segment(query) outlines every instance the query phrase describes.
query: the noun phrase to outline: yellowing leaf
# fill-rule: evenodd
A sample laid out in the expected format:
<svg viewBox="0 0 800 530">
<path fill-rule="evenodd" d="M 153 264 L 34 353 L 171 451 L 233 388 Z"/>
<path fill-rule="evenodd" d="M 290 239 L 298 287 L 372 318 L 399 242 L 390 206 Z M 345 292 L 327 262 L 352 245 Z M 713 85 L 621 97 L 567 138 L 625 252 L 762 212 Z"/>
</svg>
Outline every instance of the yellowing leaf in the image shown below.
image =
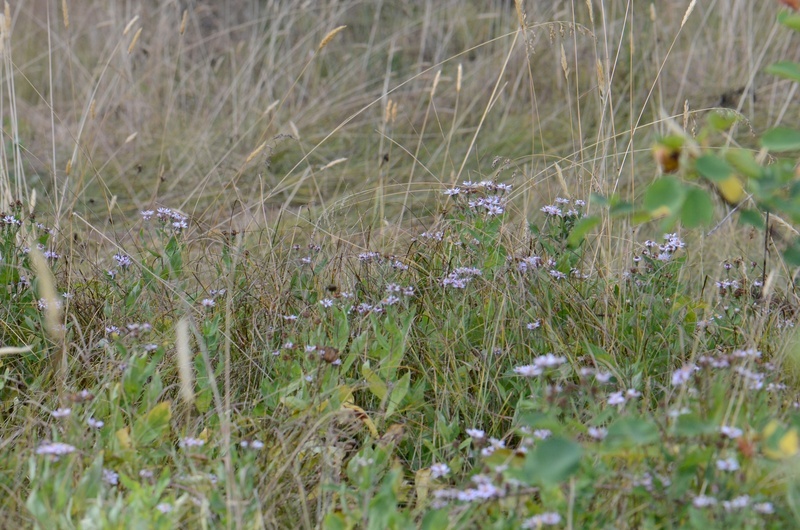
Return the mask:
<svg viewBox="0 0 800 530">
<path fill-rule="evenodd" d="M 788 458 L 797 454 L 800 449 L 800 437 L 797 431 L 794 427 L 787 427 L 783 425 L 777 420 L 771 420 L 764 429 L 762 433 L 764 440 L 762 451 L 766 457 L 776 460 Z"/>
<path fill-rule="evenodd" d="M 379 438 L 379 434 L 375 425 L 373 421 L 369 417 L 367 413 L 360 407 L 354 404 L 350 403 L 343 403 L 342 408 L 350 410 L 354 412 L 356 416 L 368 429 L 373 438 Z"/>
<path fill-rule="evenodd" d="M 171 412 L 171 401 L 164 401 L 156 405 L 142 418 L 135 423 L 134 433 L 136 438 L 137 444 L 146 445 L 153 443 L 168 433 L 170 428 Z"/>
<path fill-rule="evenodd" d="M 421 468 L 415 474 L 415 487 L 417 502 L 417 507 L 425 506 L 430 487 L 431 475 L 431 468 Z"/>
<path fill-rule="evenodd" d="M 125 427 L 118 430 L 115 435 L 120 445 L 123 449 L 131 449 L 130 427 Z"/>
<path fill-rule="evenodd" d="M 715 187 L 718 194 L 728 205 L 733 206 L 737 205 L 745 199 L 747 195 L 742 180 L 736 175 L 731 175 L 723 180 L 714 182 Z"/>
</svg>

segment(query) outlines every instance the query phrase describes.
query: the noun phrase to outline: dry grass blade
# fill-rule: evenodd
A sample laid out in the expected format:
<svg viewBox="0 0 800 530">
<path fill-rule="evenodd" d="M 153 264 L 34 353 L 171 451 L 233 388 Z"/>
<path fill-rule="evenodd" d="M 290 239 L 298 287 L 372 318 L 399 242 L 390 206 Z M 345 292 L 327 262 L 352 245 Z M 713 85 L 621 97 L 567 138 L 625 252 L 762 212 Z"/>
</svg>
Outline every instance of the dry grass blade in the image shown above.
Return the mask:
<svg viewBox="0 0 800 530">
<path fill-rule="evenodd" d="M 176 326 L 176 359 L 180 380 L 180 395 L 184 402 L 188 404 L 193 404 L 195 399 L 193 388 L 194 387 L 193 374 L 191 363 L 191 354 L 189 338 L 189 320 L 185 317 L 179 320 Z"/>
<path fill-rule="evenodd" d="M 46 259 L 40 250 L 32 248 L 29 254 L 34 271 L 38 279 L 38 286 L 40 293 L 40 298 L 44 300 L 45 321 L 47 332 L 52 338 L 60 340 L 63 336 L 63 328 L 61 324 L 61 307 L 62 303 L 56 289 L 56 284 L 55 279 L 47 263 Z"/>
</svg>

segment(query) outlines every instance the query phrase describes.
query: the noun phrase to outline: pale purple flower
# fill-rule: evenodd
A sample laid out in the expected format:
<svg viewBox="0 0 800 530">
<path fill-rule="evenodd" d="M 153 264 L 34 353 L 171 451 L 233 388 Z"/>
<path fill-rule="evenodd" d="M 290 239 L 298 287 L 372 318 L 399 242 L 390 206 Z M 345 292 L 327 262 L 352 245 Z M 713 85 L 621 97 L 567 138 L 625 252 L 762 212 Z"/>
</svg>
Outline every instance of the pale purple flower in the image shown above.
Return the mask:
<svg viewBox="0 0 800 530">
<path fill-rule="evenodd" d="M 716 466 L 718 470 L 723 471 L 729 471 L 731 472 L 739 470 L 739 463 L 735 457 L 730 457 L 726 459 L 718 459 L 716 462 Z"/>
<path fill-rule="evenodd" d="M 735 439 L 740 437 L 743 433 L 742 429 L 736 427 L 726 426 L 720 426 L 720 433 L 724 436 L 731 439 Z"/>
<path fill-rule="evenodd" d="M 434 479 L 446 476 L 450 473 L 450 469 L 448 465 L 444 463 L 437 463 L 430 466 L 431 476 Z"/>
</svg>

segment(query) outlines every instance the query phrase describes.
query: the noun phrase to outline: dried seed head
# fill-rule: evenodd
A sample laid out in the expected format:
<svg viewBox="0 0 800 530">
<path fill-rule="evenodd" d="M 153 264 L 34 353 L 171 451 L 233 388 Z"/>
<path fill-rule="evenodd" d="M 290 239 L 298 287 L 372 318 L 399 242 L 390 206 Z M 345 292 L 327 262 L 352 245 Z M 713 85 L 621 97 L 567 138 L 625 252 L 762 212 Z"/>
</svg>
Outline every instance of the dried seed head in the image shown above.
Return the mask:
<svg viewBox="0 0 800 530">
<path fill-rule="evenodd" d="M 140 27 L 136 32 L 127 50 L 128 54 L 131 54 L 142 32 L 142 28 Z"/>
<path fill-rule="evenodd" d="M 320 51 L 327 46 L 336 35 L 347 27 L 346 25 L 342 25 L 332 30 L 327 34 L 325 36 L 321 41 L 317 49 L 317 53 Z"/>
<path fill-rule="evenodd" d="M 183 35 L 185 31 L 188 17 L 188 10 L 184 10 L 180 26 L 179 33 L 181 35 Z"/>
<path fill-rule="evenodd" d="M 67 0 L 62 0 L 62 9 L 63 21 L 65 28 L 69 29 L 69 16 L 68 9 Z"/>
<path fill-rule="evenodd" d="M 697 0 L 692 0 L 688 7 L 686 12 L 681 22 L 680 27 L 683 28 L 683 27 L 686 23 L 695 7 L 696 3 Z"/>
<path fill-rule="evenodd" d="M 126 26 L 123 31 L 123 36 L 126 36 L 132 27 L 136 22 L 138 20 L 139 16 L 137 15 L 132 18 Z"/>
</svg>

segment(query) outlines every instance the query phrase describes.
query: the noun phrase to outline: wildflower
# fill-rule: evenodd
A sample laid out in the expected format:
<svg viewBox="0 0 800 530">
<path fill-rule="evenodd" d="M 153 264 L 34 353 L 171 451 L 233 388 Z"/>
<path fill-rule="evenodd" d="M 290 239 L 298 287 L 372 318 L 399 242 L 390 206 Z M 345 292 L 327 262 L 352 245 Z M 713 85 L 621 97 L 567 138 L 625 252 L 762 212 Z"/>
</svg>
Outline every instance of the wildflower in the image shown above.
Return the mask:
<svg viewBox="0 0 800 530">
<path fill-rule="evenodd" d="M 633 399 L 637 398 L 641 396 L 641 392 L 638 391 L 634 389 L 628 389 L 625 394 L 627 399 Z"/>
<path fill-rule="evenodd" d="M 56 458 L 76 451 L 75 447 L 69 444 L 58 442 L 52 443 L 44 443 L 37 448 L 35 452 L 40 455 L 51 455 Z"/>
<path fill-rule="evenodd" d="M 609 395 L 608 400 L 608 404 L 613 406 L 614 405 L 621 405 L 625 403 L 626 399 L 622 392 L 615 392 Z"/>
<path fill-rule="evenodd" d="M 316 351 L 317 347 L 316 345 L 306 345 L 304 349 L 306 353 L 312 353 L 312 352 Z"/>
<path fill-rule="evenodd" d="M 718 459 L 716 462 L 716 466 L 718 470 L 723 471 L 737 471 L 739 468 L 739 464 L 735 457 L 730 457 L 726 459 Z"/>
<path fill-rule="evenodd" d="M 173 510 L 173 506 L 171 504 L 167 503 L 160 503 L 156 506 L 156 510 L 157 510 L 163 514 L 165 514 L 169 513 Z"/>
<path fill-rule="evenodd" d="M 541 211 L 545 213 L 546 215 L 554 217 L 562 217 L 563 215 L 562 210 L 556 206 L 552 205 L 548 205 L 541 208 Z"/>
<path fill-rule="evenodd" d="M 566 274 L 563 273 L 554 269 L 550 269 L 549 273 L 554 279 L 559 280 L 565 279 L 567 278 Z"/>
<path fill-rule="evenodd" d="M 288 341 L 283 344 L 283 348 L 286 349 L 293 349 L 295 345 L 294 344 L 293 342 L 289 341 Z"/>
<path fill-rule="evenodd" d="M 515 373 L 524 377 L 535 377 L 540 375 L 543 373 L 543 369 L 539 366 L 535 365 L 522 365 L 514 368 Z"/>
<path fill-rule="evenodd" d="M 432 465 L 430 469 L 431 473 L 431 477 L 435 479 L 446 476 L 450 473 L 450 469 L 448 465 L 444 463 L 437 463 Z"/>
<path fill-rule="evenodd" d="M 727 511 L 731 511 L 745 508 L 749 505 L 750 501 L 750 497 L 747 495 L 742 495 L 729 501 L 722 501 L 723 508 Z"/>
<path fill-rule="evenodd" d="M 151 479 L 154 477 L 154 473 L 150 470 L 146 469 L 142 469 L 139 473 L 139 476 L 144 479 Z"/>
<path fill-rule="evenodd" d="M 595 378 L 598 382 L 602 383 L 606 383 L 609 382 L 612 376 L 613 375 L 609 372 L 599 371 L 595 373 Z"/>
<path fill-rule="evenodd" d="M 334 300 L 327 298 L 324 299 L 320 301 L 320 303 L 324 308 L 329 308 L 333 306 L 334 304 Z"/>
<path fill-rule="evenodd" d="M 540 367 L 556 367 L 566 362 L 566 358 L 561 356 L 556 356 L 551 353 L 547 353 L 546 355 L 539 356 L 534 359 L 534 365 Z"/>
<path fill-rule="evenodd" d="M 389 306 L 394 305 L 399 302 L 400 302 L 400 298 L 396 297 L 398 296 L 391 295 L 383 299 L 382 303 Z"/>
<path fill-rule="evenodd" d="M 582 207 L 586 204 L 584 200 L 578 199 L 577 198 L 574 202 L 574 205 L 578 207 Z"/>
<path fill-rule="evenodd" d="M 607 435 L 607 429 L 600 427 L 589 427 L 587 431 L 588 435 L 593 438 L 597 440 L 603 440 Z"/>
<path fill-rule="evenodd" d="M 151 352 L 156 350 L 157 348 L 158 350 L 158 346 L 159 345 L 150 343 L 143 346 L 144 351 L 147 352 Z"/>
<path fill-rule="evenodd" d="M 91 428 L 98 429 L 102 428 L 104 426 L 104 422 L 102 420 L 98 420 L 92 417 L 89 417 L 86 421 L 87 425 Z"/>
<path fill-rule="evenodd" d="M 298 318 L 298 316 L 293 314 L 289 315 L 283 315 L 282 318 L 287 321 L 296 321 Z"/>
<path fill-rule="evenodd" d="M 720 433 L 724 436 L 731 439 L 735 439 L 740 437 L 743 433 L 742 429 L 734 427 L 724 426 L 724 425 L 720 427 Z"/>
<path fill-rule="evenodd" d="M 682 407 L 684 408 L 677 409 L 673 409 L 669 410 L 668 415 L 669 417 L 674 418 L 679 417 L 679 416 L 691 413 L 691 410 L 687 407 Z"/>
<path fill-rule="evenodd" d="M 215 300 L 214 300 L 210 298 L 205 298 L 201 301 L 201 305 L 206 308 L 213 308 L 216 304 Z"/>
<path fill-rule="evenodd" d="M 304 257 L 300 260 L 302 264 L 311 264 L 312 260 L 311 257 Z"/>
<path fill-rule="evenodd" d="M 119 482 L 119 474 L 115 471 L 104 468 L 102 471 L 102 478 L 104 482 L 110 485 L 117 485 Z"/>
<path fill-rule="evenodd" d="M 555 203 L 558 204 L 568 204 L 570 203 L 569 199 L 558 197 L 555 199 Z"/>
<path fill-rule="evenodd" d="M 552 431 L 548 429 L 538 429 L 533 432 L 533 436 L 541 440 L 544 440 L 548 438 L 552 435 Z"/>
<path fill-rule="evenodd" d="M 530 322 L 525 327 L 529 330 L 533 330 L 538 329 L 541 325 L 541 319 L 537 319 L 536 321 Z"/>
<path fill-rule="evenodd" d="M 690 380 L 692 373 L 698 369 L 695 365 L 684 365 L 684 366 L 673 372 L 671 381 L 673 386 L 681 386 Z"/>
<path fill-rule="evenodd" d="M 59 408 L 59 409 L 52 411 L 51 414 L 54 418 L 61 418 L 69 416 L 71 413 L 71 409 L 69 408 Z"/>
<path fill-rule="evenodd" d="M 485 438 L 485 433 L 483 430 L 474 428 L 469 428 L 467 429 L 466 430 L 466 434 L 472 438 L 478 440 Z"/>
<path fill-rule="evenodd" d="M 717 503 L 717 499 L 711 496 L 699 495 L 694 498 L 692 502 L 693 506 L 697 508 L 704 508 L 715 505 Z"/>
<path fill-rule="evenodd" d="M 761 514 L 773 514 L 775 510 L 773 504 L 770 502 L 764 502 L 762 503 L 758 503 L 753 505 L 753 510 Z"/>
<path fill-rule="evenodd" d="M 184 448 L 201 447 L 205 445 L 205 441 L 201 439 L 190 437 L 184 437 L 179 443 L 180 448 Z"/>
<path fill-rule="evenodd" d="M 543 526 L 556 525 L 560 524 L 561 520 L 561 516 L 555 512 L 546 512 L 532 517 L 522 522 L 521 528 L 526 529 L 537 529 L 543 527 Z"/>
<path fill-rule="evenodd" d="M 55 252 L 50 250 L 47 250 L 43 252 L 44 257 L 48 259 L 56 260 L 60 258 L 59 254 Z"/>
</svg>

